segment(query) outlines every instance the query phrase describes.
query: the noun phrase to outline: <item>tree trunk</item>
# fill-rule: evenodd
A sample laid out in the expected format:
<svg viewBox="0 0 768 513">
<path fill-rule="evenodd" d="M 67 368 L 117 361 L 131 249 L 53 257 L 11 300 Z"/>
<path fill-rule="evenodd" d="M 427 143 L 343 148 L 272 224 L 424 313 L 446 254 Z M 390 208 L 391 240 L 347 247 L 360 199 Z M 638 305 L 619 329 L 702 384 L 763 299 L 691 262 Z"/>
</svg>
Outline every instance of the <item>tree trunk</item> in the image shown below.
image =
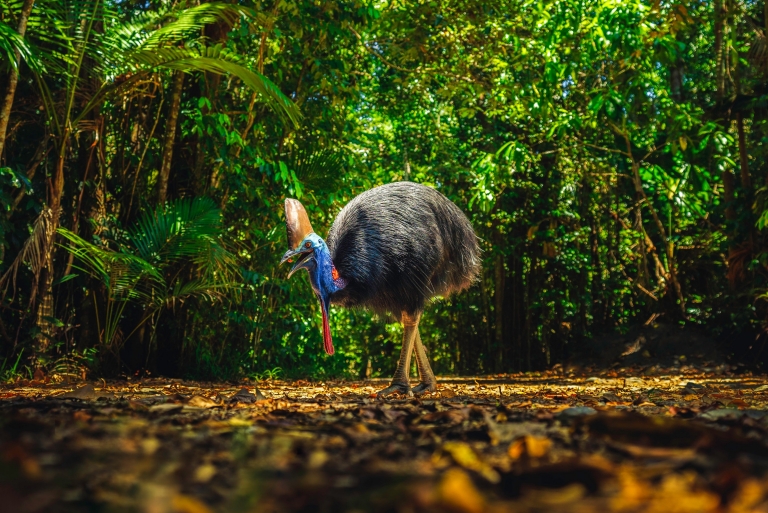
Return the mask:
<svg viewBox="0 0 768 513">
<path fill-rule="evenodd" d="M 741 185 L 745 192 L 751 189 L 751 180 L 748 163 L 748 157 L 744 129 L 743 112 L 739 111 L 737 114 L 737 127 L 740 162 L 740 171 Z M 750 208 L 748 204 L 746 208 Z"/>
<path fill-rule="evenodd" d="M 504 297 L 505 285 L 505 277 L 504 260 L 501 254 L 497 254 L 495 258 L 494 283 L 495 316 L 494 331 L 495 335 L 494 339 L 495 347 L 495 360 L 494 368 L 497 372 L 501 370 L 500 366 L 502 362 L 503 354 Z"/>
<path fill-rule="evenodd" d="M 174 75 L 170 109 L 166 131 L 161 167 L 158 179 L 157 192 L 157 203 L 161 204 L 165 203 L 167 196 L 168 183 L 170 174 L 177 124 L 183 87 L 184 73 L 180 71 L 175 71 Z"/>
<path fill-rule="evenodd" d="M 36 323 L 39 333 L 37 337 L 37 352 L 42 353 L 46 352 L 53 333 L 54 327 L 52 321 L 55 312 L 53 303 L 52 288 L 54 277 L 54 269 L 53 260 L 55 249 L 54 245 L 55 235 L 59 225 L 64 182 L 64 166 L 69 140 L 69 129 L 65 128 L 49 192 L 51 211 L 50 229 L 46 234 L 44 247 L 42 251 L 45 256 L 45 262 L 40 272 L 40 278 L 38 282 L 38 294 L 41 299 L 37 307 L 36 318 Z"/>
<path fill-rule="evenodd" d="M 504 296 L 505 305 L 504 316 L 504 326 L 506 346 L 503 354 L 504 358 L 499 362 L 502 371 L 508 371 L 514 369 L 519 371 L 523 369 L 524 351 L 524 343 L 528 305 L 525 299 L 526 276 L 523 270 L 524 264 L 517 248 L 513 245 L 507 258 L 508 278 L 505 282 L 507 289 Z"/>
<path fill-rule="evenodd" d="M 716 97 L 719 102 L 723 99 L 725 92 L 725 78 L 723 56 L 723 36 L 724 16 L 722 2 L 725 0 L 715 0 L 714 9 L 714 31 L 715 39 L 714 48 L 716 68 Z"/>
<path fill-rule="evenodd" d="M 687 318 L 685 298 L 677 276 L 676 264 L 674 254 L 674 247 L 671 238 L 671 233 L 668 235 L 663 223 L 660 219 L 656 210 L 648 198 L 642 186 L 642 180 L 639 173 L 639 165 L 632 153 L 632 146 L 628 134 L 614 128 L 616 132 L 622 135 L 625 140 L 626 148 L 626 154 L 631 162 L 632 176 L 634 187 L 638 197 L 647 207 L 656 225 L 665 248 L 668 264 L 668 278 L 679 301 L 679 305 L 683 318 Z"/>
<path fill-rule="evenodd" d="M 13 104 L 19 76 L 18 69 L 12 68 L 10 72 L 7 90 L 0 109 L 0 159 L 3 154 L 11 110 Z M 23 37 L 26 31 L 28 19 L 34 4 L 34 0 L 25 0 L 22 9 L 19 20 L 19 24 L 16 31 Z M 16 50 L 15 57 L 17 68 L 20 61 L 20 53 Z"/>
</svg>

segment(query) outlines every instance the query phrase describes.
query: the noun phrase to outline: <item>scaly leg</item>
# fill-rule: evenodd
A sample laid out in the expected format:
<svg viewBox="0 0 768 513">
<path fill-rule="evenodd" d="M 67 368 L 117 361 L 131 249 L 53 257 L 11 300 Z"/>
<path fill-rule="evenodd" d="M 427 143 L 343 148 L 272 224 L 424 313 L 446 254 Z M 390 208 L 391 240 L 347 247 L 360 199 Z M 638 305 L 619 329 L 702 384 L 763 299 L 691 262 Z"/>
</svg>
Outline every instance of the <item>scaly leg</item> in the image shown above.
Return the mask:
<svg viewBox="0 0 768 513">
<path fill-rule="evenodd" d="M 403 340 L 399 362 L 394 376 L 391 385 L 377 393 L 377 397 L 383 397 L 396 392 L 409 396 L 413 395 L 410 388 L 409 381 L 409 376 L 411 357 L 414 347 L 415 342 L 418 337 L 418 324 L 420 317 L 420 312 L 413 315 L 402 312 L 401 320 L 404 329 Z"/>
<path fill-rule="evenodd" d="M 417 329 L 416 337 L 415 350 L 417 365 L 420 381 L 419 385 L 413 388 L 412 391 L 414 395 L 420 395 L 429 392 L 436 392 L 436 379 L 429 363 L 424 346 Z"/>
</svg>

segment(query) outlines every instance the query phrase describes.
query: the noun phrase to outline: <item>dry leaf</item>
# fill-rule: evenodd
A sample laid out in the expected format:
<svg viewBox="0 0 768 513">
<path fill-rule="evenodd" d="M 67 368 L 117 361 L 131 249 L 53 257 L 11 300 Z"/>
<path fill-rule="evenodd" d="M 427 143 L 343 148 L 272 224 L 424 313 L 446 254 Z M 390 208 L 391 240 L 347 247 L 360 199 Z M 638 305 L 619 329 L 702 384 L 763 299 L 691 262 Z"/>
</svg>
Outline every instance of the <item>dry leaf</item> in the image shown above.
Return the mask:
<svg viewBox="0 0 768 513">
<path fill-rule="evenodd" d="M 220 406 L 218 403 L 206 397 L 198 395 L 195 395 L 188 400 L 186 404 L 191 407 L 204 408 L 211 408 Z"/>
<path fill-rule="evenodd" d="M 443 451 L 449 453 L 455 462 L 466 469 L 476 471 L 489 481 L 494 483 L 498 482 L 500 478 L 497 472 L 491 467 L 480 459 L 473 449 L 467 444 L 463 442 L 447 442 L 442 446 Z"/>
<path fill-rule="evenodd" d="M 201 483 L 206 483 L 218 472 L 215 466 L 209 463 L 207 463 L 197 467 L 195 471 L 194 480 Z"/>
<path fill-rule="evenodd" d="M 538 437 L 527 435 L 518 439 L 511 443 L 508 449 L 508 455 L 514 460 L 521 458 L 524 454 L 532 458 L 541 458 L 545 456 L 549 453 L 552 443 L 548 438 Z"/>
<path fill-rule="evenodd" d="M 209 507 L 199 500 L 193 497 L 186 495 L 177 494 L 173 498 L 172 504 L 174 513 L 213 513 Z"/>
<path fill-rule="evenodd" d="M 450 468 L 445 472 L 438 486 L 438 494 L 440 503 L 446 510 L 458 513 L 482 513 L 485 509 L 485 501 L 467 473 L 457 468 Z"/>
</svg>

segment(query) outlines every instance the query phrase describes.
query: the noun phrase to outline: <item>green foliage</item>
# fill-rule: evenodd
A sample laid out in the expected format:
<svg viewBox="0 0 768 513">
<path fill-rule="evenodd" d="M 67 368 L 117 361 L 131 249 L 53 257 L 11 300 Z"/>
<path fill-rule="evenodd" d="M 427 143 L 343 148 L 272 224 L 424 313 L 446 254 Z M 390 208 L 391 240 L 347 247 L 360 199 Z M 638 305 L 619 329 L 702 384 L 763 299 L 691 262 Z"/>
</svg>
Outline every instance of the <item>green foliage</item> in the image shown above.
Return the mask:
<svg viewBox="0 0 768 513">
<path fill-rule="evenodd" d="M 23 59 L 31 66 L 39 66 L 34 56 L 31 48 L 20 34 L 14 29 L 5 23 L 0 22 L 0 55 L 3 55 L 2 62 L 7 63 L 17 70 L 18 64 L 16 56 L 18 52 L 19 58 Z"/>
<path fill-rule="evenodd" d="M 263 2 L 134 4 L 107 0 L 36 2 L 24 42 L 43 67 L 24 65 L 0 182 L 6 254 L 22 291 L 2 314 L 3 326 L 21 326 L 19 338 L 0 330 L 2 357 L 14 362 L 20 347 L 34 348 L 32 328 L 43 264 L 32 249 L 45 247 L 44 229 L 29 246 L 29 228 L 47 203 L 47 174 L 65 168 L 60 238 L 80 271 L 74 278 L 65 251 L 56 255 L 53 317 L 61 321 L 52 336 L 82 350 L 108 344 L 118 364 L 102 373 L 141 371 L 217 379 L 239 376 L 269 377 L 278 368 L 284 377 L 388 376 L 397 360 L 400 331 L 393 319 L 333 307 L 331 325 L 338 352 L 332 359 L 322 354 L 319 307 L 304 277 L 287 281 L 277 263 L 285 248 L 282 202 L 286 196 L 301 198 L 318 233 L 326 234 L 336 214 L 354 195 L 379 184 L 407 178 L 438 188 L 469 215 L 484 247 L 484 271 L 478 284 L 464 294 L 430 305 L 422 323 L 422 336 L 439 373 L 470 373 L 536 369 L 591 352 L 590 338 L 654 320 L 706 326 L 714 333 L 759 332 L 766 321 L 768 226 L 765 85 L 767 73 L 762 4 L 587 0 L 414 3 Z M 167 140 L 176 71 L 185 72 L 174 139 Z M 171 153 L 167 208 L 154 200 L 161 171 Z M 11 28 L 15 2 L 0 21 Z M 17 38 L 7 35 L 5 53 Z M 756 345 L 749 358 L 762 358 Z"/>
<path fill-rule="evenodd" d="M 178 199 L 138 218 L 135 226 L 126 233 L 123 241 L 112 241 L 118 249 L 111 249 L 101 241 L 101 245 L 89 243 L 71 231 L 61 228 L 57 232 L 70 243 L 64 246 L 81 264 L 80 269 L 99 280 L 105 286 L 105 299 L 103 307 L 99 309 L 99 301 L 94 301 L 97 322 L 103 319 L 103 330 L 99 327 L 101 343 L 109 347 L 119 343 L 116 339 L 127 303 L 131 301 L 141 304 L 145 313 L 134 329 L 149 321 L 157 322 L 157 316 L 166 308 L 171 308 L 192 298 L 202 297 L 210 301 L 223 297 L 226 291 L 233 288 L 236 271 L 234 257 L 222 244 L 220 238 L 222 223 L 221 212 L 209 198 Z"/>
</svg>

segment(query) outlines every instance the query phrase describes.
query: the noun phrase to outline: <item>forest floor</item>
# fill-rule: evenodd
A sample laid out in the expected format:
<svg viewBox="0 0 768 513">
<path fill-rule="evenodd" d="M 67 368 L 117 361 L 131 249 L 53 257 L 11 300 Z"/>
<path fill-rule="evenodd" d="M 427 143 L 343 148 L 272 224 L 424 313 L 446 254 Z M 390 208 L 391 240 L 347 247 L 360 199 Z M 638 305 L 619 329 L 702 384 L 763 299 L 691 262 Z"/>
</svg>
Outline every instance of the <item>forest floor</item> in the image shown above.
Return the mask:
<svg viewBox="0 0 768 513">
<path fill-rule="evenodd" d="M 18 512 L 129 511 L 199 513 L 222 511 L 243 512 L 441 512 L 478 513 L 488 511 L 545 512 L 633 512 L 768 511 L 768 376 L 736 375 L 722 366 L 615 370 L 564 376 L 558 372 L 440 380 L 439 392 L 428 397 L 379 400 L 372 396 L 386 381 L 347 382 L 263 381 L 258 383 L 216 384 L 157 379 L 65 384 L 31 382 L 0 387 L 0 510 Z"/>
</svg>

